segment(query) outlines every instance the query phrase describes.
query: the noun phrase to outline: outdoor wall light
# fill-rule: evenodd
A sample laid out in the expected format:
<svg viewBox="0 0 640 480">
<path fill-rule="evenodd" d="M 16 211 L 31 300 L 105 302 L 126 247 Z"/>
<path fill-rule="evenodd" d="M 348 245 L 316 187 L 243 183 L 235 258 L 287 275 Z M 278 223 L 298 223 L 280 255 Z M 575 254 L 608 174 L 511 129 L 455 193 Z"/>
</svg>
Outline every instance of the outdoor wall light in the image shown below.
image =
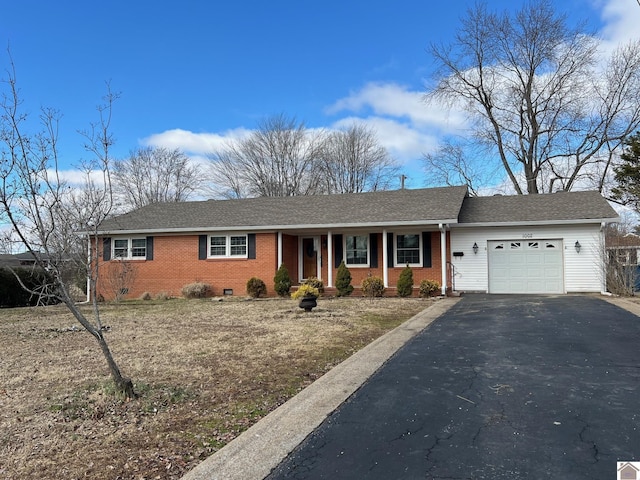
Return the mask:
<svg viewBox="0 0 640 480">
<path fill-rule="evenodd" d="M 475 255 L 476 253 L 477 255 L 479 247 L 478 246 L 476 242 L 475 241 L 472 248 Z"/>
<path fill-rule="evenodd" d="M 580 245 L 579 241 L 576 241 L 574 245 L 575 249 L 577 253 L 580 253 L 581 247 L 581 243 Z"/>
</svg>

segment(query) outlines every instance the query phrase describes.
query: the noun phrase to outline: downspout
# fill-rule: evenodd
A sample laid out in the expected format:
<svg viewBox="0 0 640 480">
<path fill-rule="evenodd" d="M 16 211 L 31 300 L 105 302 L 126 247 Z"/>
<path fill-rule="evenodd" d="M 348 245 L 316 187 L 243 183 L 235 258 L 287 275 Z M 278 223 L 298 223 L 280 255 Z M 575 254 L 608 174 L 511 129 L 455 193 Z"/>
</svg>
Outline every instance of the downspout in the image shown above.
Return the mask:
<svg viewBox="0 0 640 480">
<path fill-rule="evenodd" d="M 327 267 L 328 271 L 327 278 L 327 287 L 333 287 L 333 264 L 334 260 L 333 259 L 332 236 L 332 232 L 328 230 L 327 235 Z"/>
<path fill-rule="evenodd" d="M 601 246 L 600 251 L 601 265 L 601 295 L 612 295 L 606 291 L 606 279 L 608 264 L 607 266 L 608 258 L 606 248 L 606 240 L 604 230 L 606 226 L 606 222 L 602 221 L 599 233 L 600 235 L 599 242 Z"/>
<path fill-rule="evenodd" d="M 387 253 L 388 249 L 387 232 L 385 228 L 382 233 L 382 250 L 383 272 L 383 284 L 386 289 L 389 285 L 388 278 L 388 262 Z"/>
<path fill-rule="evenodd" d="M 441 272 L 442 279 L 441 294 L 446 297 L 447 285 L 447 268 L 446 241 L 446 224 L 439 224 L 438 227 L 440 231 L 441 235 Z"/>
</svg>

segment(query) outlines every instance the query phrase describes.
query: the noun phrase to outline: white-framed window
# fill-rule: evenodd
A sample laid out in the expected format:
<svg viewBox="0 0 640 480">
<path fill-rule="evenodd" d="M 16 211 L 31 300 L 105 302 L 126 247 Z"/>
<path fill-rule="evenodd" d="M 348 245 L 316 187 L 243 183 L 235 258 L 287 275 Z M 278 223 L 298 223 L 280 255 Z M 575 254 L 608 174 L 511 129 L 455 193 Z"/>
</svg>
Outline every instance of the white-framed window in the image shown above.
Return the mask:
<svg viewBox="0 0 640 480">
<path fill-rule="evenodd" d="M 369 266 L 369 235 L 345 235 L 345 263 L 347 266 L 360 267 L 365 267 Z"/>
<path fill-rule="evenodd" d="M 422 266 L 422 241 L 421 234 L 417 233 L 411 234 L 396 234 L 395 239 L 395 253 L 394 251 L 395 266 L 404 266 L 408 265 L 414 267 L 418 267 Z"/>
<path fill-rule="evenodd" d="M 211 235 L 209 238 L 209 245 L 208 258 L 248 258 L 248 237 L 245 233 L 244 235 L 231 234 L 229 235 Z"/>
<path fill-rule="evenodd" d="M 142 238 L 115 238 L 113 241 L 113 245 L 112 258 L 126 260 L 137 259 L 139 260 L 146 259 L 147 253 L 147 241 L 146 236 Z"/>
</svg>

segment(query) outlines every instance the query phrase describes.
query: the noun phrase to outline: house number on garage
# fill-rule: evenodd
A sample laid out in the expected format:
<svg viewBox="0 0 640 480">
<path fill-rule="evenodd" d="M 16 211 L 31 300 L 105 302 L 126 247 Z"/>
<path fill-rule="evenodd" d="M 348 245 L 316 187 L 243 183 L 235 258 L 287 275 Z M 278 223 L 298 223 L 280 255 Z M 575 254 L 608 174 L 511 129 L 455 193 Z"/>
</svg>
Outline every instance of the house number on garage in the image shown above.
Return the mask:
<svg viewBox="0 0 640 480">
<path fill-rule="evenodd" d="M 523 233 L 522 236 L 522 238 L 526 239 L 530 239 L 534 236 L 533 235 L 532 233 Z"/>
</svg>

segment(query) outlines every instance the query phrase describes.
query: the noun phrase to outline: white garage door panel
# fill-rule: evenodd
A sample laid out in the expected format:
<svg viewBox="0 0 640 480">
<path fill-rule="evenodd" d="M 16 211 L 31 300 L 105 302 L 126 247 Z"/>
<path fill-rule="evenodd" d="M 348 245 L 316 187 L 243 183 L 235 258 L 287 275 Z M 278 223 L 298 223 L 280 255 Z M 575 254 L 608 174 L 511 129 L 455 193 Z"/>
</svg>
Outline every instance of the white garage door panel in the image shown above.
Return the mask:
<svg viewBox="0 0 640 480">
<path fill-rule="evenodd" d="M 563 273 L 562 240 L 515 240 L 511 241 L 488 241 L 489 283 L 489 293 L 563 293 Z"/>
</svg>

